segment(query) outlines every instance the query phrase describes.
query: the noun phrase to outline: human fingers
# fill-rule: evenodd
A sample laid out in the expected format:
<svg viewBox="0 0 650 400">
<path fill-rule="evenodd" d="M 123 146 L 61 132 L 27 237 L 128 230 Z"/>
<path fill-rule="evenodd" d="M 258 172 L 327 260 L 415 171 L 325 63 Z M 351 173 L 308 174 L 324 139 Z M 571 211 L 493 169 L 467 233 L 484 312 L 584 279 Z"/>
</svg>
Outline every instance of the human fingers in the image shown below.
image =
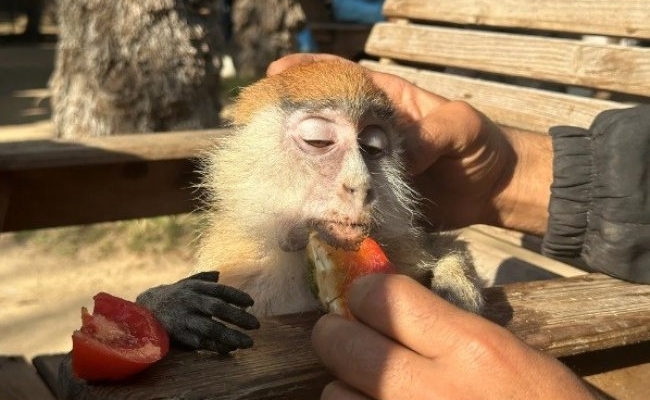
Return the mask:
<svg viewBox="0 0 650 400">
<path fill-rule="evenodd" d="M 335 60 L 352 63 L 352 61 L 346 59 L 332 54 L 320 53 L 295 53 L 283 57 L 270 63 L 266 72 L 267 76 L 275 75 L 295 65 L 311 63 L 321 61 L 331 61 Z"/>
<path fill-rule="evenodd" d="M 474 314 L 461 310 L 432 293 L 429 289 L 410 278 L 402 275 L 373 274 L 359 279 L 354 282 L 350 290 L 348 299 L 350 310 L 356 319 L 382 334 L 402 344 L 417 353 L 429 358 L 433 358 L 455 352 L 478 337 L 485 335 L 499 334 L 501 328 Z"/>
<path fill-rule="evenodd" d="M 431 108 L 429 112 L 420 120 L 415 122 L 414 126 L 406 131 L 404 138 L 404 149 L 410 172 L 416 175 L 426 170 L 442 156 L 461 159 L 474 149 L 480 143 L 481 135 L 487 133 L 483 131 L 486 123 L 478 112 L 465 101 L 442 101 L 436 106 Z"/>
<path fill-rule="evenodd" d="M 435 372 L 438 368 L 432 368 L 431 361 L 357 321 L 353 321 L 334 314 L 328 314 L 320 318 L 312 332 L 312 343 L 314 350 L 325 366 L 337 377 L 348 385 L 373 398 L 382 400 L 399 398 L 422 399 L 430 392 L 430 383 L 435 380 Z"/>
<path fill-rule="evenodd" d="M 343 382 L 338 380 L 336 380 L 325 386 L 321 394 L 320 400 L 372 400 L 372 399 L 352 388 Z"/>
</svg>

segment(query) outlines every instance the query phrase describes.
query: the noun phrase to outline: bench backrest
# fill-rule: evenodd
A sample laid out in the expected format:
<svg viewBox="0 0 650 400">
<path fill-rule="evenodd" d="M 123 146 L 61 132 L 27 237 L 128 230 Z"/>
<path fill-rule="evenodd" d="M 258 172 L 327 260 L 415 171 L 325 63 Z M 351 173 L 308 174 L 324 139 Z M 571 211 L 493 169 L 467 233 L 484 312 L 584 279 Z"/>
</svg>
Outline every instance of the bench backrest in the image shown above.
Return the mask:
<svg viewBox="0 0 650 400">
<path fill-rule="evenodd" d="M 364 61 L 367 67 L 397 74 L 423 87 L 448 98 L 466 100 L 500 124 L 518 129 L 546 133 L 550 126 L 566 124 L 587 127 L 599 111 L 650 101 L 650 48 L 644 46 L 650 38 L 650 3 L 646 0 L 583 0 L 579 1 L 531 0 L 523 2 L 512 0 L 442 0 L 430 1 L 408 0 L 387 0 L 383 9 L 388 21 L 375 25 L 366 44 L 366 53 L 380 58 L 378 62 Z"/>
</svg>

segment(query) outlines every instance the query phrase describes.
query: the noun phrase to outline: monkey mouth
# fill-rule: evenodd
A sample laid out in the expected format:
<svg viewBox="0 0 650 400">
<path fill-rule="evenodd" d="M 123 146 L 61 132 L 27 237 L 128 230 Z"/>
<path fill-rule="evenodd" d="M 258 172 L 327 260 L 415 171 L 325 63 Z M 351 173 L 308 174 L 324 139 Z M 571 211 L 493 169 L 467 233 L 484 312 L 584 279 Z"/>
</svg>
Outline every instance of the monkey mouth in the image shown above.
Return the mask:
<svg viewBox="0 0 650 400">
<path fill-rule="evenodd" d="M 370 224 L 366 223 L 356 223 L 333 220 L 325 220 L 316 224 L 316 229 L 323 240 L 331 246 L 349 251 L 357 250 L 362 241 L 369 236 L 370 230 Z"/>
</svg>

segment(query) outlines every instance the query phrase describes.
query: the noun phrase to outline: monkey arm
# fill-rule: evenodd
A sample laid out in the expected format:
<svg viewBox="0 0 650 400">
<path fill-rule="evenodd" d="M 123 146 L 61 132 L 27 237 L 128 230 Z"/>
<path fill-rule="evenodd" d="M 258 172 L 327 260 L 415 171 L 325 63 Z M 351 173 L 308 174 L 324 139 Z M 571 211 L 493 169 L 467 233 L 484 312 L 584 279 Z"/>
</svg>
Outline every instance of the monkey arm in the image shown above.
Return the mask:
<svg viewBox="0 0 650 400">
<path fill-rule="evenodd" d="M 154 287 L 145 291 L 137 297 L 136 302 L 149 309 L 160 321 L 174 342 L 193 349 L 204 349 L 227 353 L 234 350 L 252 347 L 253 341 L 249 336 L 235 329 L 230 328 L 221 321 L 246 329 L 259 329 L 258 319 L 242 309 L 253 305 L 253 300 L 249 295 L 237 289 L 217 283 L 219 276 L 217 271 L 199 273 L 172 284 Z"/>
</svg>

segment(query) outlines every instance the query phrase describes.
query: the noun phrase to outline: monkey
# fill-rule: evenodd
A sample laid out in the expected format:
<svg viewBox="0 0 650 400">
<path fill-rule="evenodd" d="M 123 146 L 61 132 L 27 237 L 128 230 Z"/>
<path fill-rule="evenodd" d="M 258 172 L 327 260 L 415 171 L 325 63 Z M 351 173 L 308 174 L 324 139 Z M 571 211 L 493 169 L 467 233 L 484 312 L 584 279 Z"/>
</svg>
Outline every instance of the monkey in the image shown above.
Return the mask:
<svg viewBox="0 0 650 400">
<path fill-rule="evenodd" d="M 372 80 L 362 66 L 351 62 L 323 61 L 295 66 L 277 75 L 264 78 L 242 90 L 233 110 L 233 133 L 206 151 L 202 163 L 202 186 L 206 191 L 206 226 L 202 233 L 196 264 L 197 274 L 174 284 L 150 288 L 135 300 L 152 310 L 177 340 L 191 347 L 206 346 L 224 352 L 252 346 L 251 337 L 235 328 L 254 329 L 260 325 L 257 318 L 319 309 L 319 304 L 308 285 L 305 249 L 310 233 L 315 232 L 331 246 L 352 250 L 368 235 L 379 242 L 398 271 L 414 278 L 452 303 L 472 312 L 480 312 L 482 305 L 480 284 L 469 254 L 453 248 L 447 236 L 432 237 L 424 230 L 418 204 L 422 201 L 407 180 L 397 113 L 389 98 Z"/>
</svg>

